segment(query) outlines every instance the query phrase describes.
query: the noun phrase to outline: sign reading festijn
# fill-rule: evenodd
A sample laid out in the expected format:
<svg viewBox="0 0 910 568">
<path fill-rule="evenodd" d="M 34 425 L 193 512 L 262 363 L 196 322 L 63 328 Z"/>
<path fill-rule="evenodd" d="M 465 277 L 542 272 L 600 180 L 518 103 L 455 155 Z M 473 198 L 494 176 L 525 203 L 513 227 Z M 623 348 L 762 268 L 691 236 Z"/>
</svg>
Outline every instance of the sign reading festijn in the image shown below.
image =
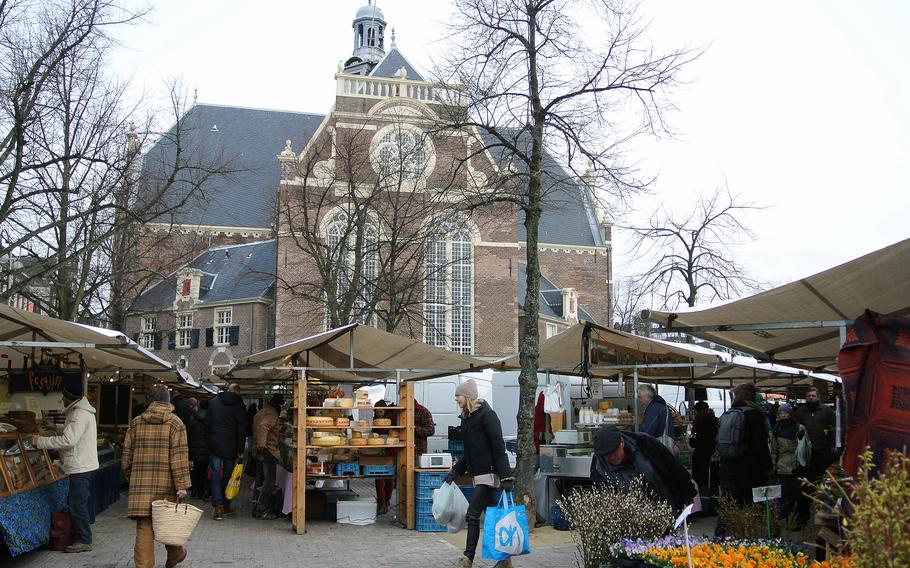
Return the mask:
<svg viewBox="0 0 910 568">
<path fill-rule="evenodd" d="M 40 392 L 44 394 L 56 391 L 61 391 L 68 386 L 77 391 L 81 391 L 82 379 L 82 371 L 78 369 L 64 369 L 51 365 L 35 365 L 23 371 L 9 371 L 9 393 L 24 392 Z"/>
</svg>

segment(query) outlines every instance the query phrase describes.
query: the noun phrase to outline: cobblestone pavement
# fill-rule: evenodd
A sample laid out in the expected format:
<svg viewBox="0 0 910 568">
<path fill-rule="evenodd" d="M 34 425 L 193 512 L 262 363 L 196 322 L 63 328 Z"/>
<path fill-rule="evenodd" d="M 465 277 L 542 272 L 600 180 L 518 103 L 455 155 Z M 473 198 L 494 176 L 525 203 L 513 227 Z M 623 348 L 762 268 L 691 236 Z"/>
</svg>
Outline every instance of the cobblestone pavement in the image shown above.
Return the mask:
<svg viewBox="0 0 910 568">
<path fill-rule="evenodd" d="M 236 515 L 215 522 L 210 516 L 210 504 L 193 501 L 207 512 L 198 524 L 188 545 L 189 555 L 180 568 L 259 568 L 310 567 L 401 568 L 452 567 L 460 556 L 460 551 L 433 533 L 421 533 L 400 528 L 389 516 L 380 517 L 376 524 L 361 527 L 325 522 L 307 522 L 307 534 L 300 536 L 293 533 L 289 520 L 260 521 L 250 518 L 248 502 L 242 493 L 237 501 L 243 504 Z M 127 499 L 124 494 L 117 503 L 99 516 L 92 527 L 95 550 L 86 553 L 70 554 L 40 549 L 2 563 L 5 568 L 125 568 L 133 566 L 133 545 L 135 533 L 135 522 L 125 517 Z M 556 546 L 537 549 L 530 555 L 513 559 L 517 568 L 575 566 L 573 546 Z M 156 544 L 156 567 L 164 567 L 165 553 L 163 545 Z M 478 552 L 477 568 L 488 568 L 494 563 L 481 560 Z"/>
</svg>

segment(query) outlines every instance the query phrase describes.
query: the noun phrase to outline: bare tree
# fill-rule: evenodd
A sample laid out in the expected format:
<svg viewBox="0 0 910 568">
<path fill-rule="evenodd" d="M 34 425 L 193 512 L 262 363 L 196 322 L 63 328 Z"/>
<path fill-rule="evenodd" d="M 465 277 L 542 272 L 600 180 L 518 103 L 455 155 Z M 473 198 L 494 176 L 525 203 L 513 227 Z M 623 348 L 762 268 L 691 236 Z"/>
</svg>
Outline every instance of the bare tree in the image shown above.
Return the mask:
<svg viewBox="0 0 910 568">
<path fill-rule="evenodd" d="M 624 155 L 627 143 L 639 135 L 665 131 L 664 115 L 672 106 L 666 98 L 684 68 L 698 53 L 682 49 L 657 54 L 645 40 L 645 28 L 634 9 L 612 0 L 573 2 L 566 0 L 456 0 L 457 21 L 453 26 L 453 38 L 457 45 L 440 78 L 445 83 L 463 83 L 466 90 L 449 106 L 448 127 L 478 132 L 475 155 L 488 152 L 507 166 L 475 198 L 476 202 L 509 201 L 522 209 L 527 242 L 527 292 L 524 307 L 524 332 L 520 347 L 517 490 L 527 506 L 533 503 L 532 479 L 534 466 L 533 419 L 539 352 L 538 320 L 540 276 L 538 253 L 538 229 L 545 197 L 559 195 L 569 181 L 560 168 L 547 166 L 548 156 L 567 168 L 574 182 L 590 165 L 604 195 L 619 201 L 646 188 L 650 180 L 642 178 Z"/>
<path fill-rule="evenodd" d="M 726 189 L 717 189 L 709 196 L 700 198 L 690 211 L 683 213 L 662 208 L 653 213 L 646 225 L 626 227 L 635 237 L 631 255 L 650 259 L 650 267 L 636 278 L 638 293 L 651 295 L 662 302 L 664 308 L 672 308 L 684 305 L 691 307 L 700 301 L 727 300 L 748 291 L 756 291 L 759 285 L 735 258 L 734 246 L 755 236 L 742 219 L 743 214 L 764 208 L 759 205 L 741 202 Z"/>
<path fill-rule="evenodd" d="M 650 325 L 640 317 L 643 309 L 650 305 L 650 295 L 647 290 L 640 287 L 637 278 L 622 278 L 614 284 L 612 309 L 613 319 L 613 328 L 643 336 L 649 336 Z"/>
<path fill-rule="evenodd" d="M 159 136 L 155 114 L 144 109 L 142 103 L 128 104 L 125 84 L 108 75 L 106 61 L 113 43 L 109 31 L 139 19 L 144 13 L 127 10 L 112 0 L 37 1 L 15 0 L 0 3 L 0 126 L 0 187 L 4 193 L 0 209 L 0 258 L 17 260 L 1 264 L 4 280 L 15 284 L 0 292 L 0 297 L 30 293 L 35 282 L 49 283 L 49 298 L 40 298 L 46 310 L 60 318 L 123 325 L 122 273 L 136 269 L 130 262 L 138 252 L 130 236 L 142 222 L 166 220 L 201 195 L 201 182 L 225 170 L 219 156 L 200 156 L 181 147 L 187 130 L 179 123 L 185 110 L 179 90 L 172 86 L 172 110 L 178 125 L 162 136 L 172 151 L 159 157 L 155 180 L 139 182 L 140 149 L 150 139 Z"/>
</svg>

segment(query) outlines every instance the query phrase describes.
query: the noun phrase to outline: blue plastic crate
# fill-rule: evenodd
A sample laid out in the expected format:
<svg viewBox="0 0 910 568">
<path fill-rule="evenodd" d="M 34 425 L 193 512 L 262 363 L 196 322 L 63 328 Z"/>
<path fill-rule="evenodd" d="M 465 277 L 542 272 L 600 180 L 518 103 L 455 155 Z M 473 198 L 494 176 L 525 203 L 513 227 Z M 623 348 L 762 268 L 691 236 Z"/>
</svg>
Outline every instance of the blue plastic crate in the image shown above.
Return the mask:
<svg viewBox="0 0 910 568">
<path fill-rule="evenodd" d="M 417 516 L 425 516 L 429 515 L 432 516 L 432 506 L 433 502 L 432 499 L 418 499 L 416 502 L 416 508 L 415 508 Z"/>
<path fill-rule="evenodd" d="M 417 472 L 416 484 L 418 488 L 425 487 L 439 488 L 442 484 L 448 472 Z"/>
<path fill-rule="evenodd" d="M 439 488 L 439 485 L 435 486 L 418 486 L 416 489 L 416 498 L 419 500 L 428 500 L 432 501 L 433 495 L 433 491 Z"/>
<path fill-rule="evenodd" d="M 464 442 L 461 440 L 449 440 L 448 450 L 451 452 L 453 451 L 462 452 L 464 451 Z"/>
<path fill-rule="evenodd" d="M 359 475 L 360 471 L 360 467 L 358 463 L 354 462 L 355 463 L 337 463 L 335 466 L 335 476 L 350 475 Z"/>
<path fill-rule="evenodd" d="M 550 511 L 550 520 L 552 525 L 555 530 L 564 531 L 570 530 L 570 526 L 567 520 L 563 516 L 560 508 L 558 505 L 554 505 Z"/>
<path fill-rule="evenodd" d="M 427 516 L 417 516 L 416 521 L 416 530 L 420 532 L 445 532 L 447 529 L 445 525 L 441 525 L 436 522 L 432 515 Z"/>
<path fill-rule="evenodd" d="M 361 468 L 361 474 L 365 476 L 390 476 L 395 475 L 395 466 L 391 465 L 363 465 Z"/>
<path fill-rule="evenodd" d="M 463 458 L 465 452 L 461 451 L 457 451 L 449 450 L 449 452 L 452 456 L 453 460 L 453 462 L 456 462 Z"/>
</svg>

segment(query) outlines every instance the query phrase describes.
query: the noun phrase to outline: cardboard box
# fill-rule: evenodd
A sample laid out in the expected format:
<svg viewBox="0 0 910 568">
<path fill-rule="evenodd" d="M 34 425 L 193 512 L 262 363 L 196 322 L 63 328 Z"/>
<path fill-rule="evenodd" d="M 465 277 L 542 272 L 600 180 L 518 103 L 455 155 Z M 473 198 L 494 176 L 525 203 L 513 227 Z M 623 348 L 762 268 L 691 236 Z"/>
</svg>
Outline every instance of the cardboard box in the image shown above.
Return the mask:
<svg viewBox="0 0 910 568">
<path fill-rule="evenodd" d="M 358 461 L 360 465 L 395 465 L 395 460 L 394 456 L 367 456 L 363 455 L 359 457 Z"/>
<path fill-rule="evenodd" d="M 554 432 L 563 430 L 565 426 L 565 416 L 564 412 L 559 412 L 557 413 L 548 413 L 550 418 L 551 430 Z"/>
</svg>

